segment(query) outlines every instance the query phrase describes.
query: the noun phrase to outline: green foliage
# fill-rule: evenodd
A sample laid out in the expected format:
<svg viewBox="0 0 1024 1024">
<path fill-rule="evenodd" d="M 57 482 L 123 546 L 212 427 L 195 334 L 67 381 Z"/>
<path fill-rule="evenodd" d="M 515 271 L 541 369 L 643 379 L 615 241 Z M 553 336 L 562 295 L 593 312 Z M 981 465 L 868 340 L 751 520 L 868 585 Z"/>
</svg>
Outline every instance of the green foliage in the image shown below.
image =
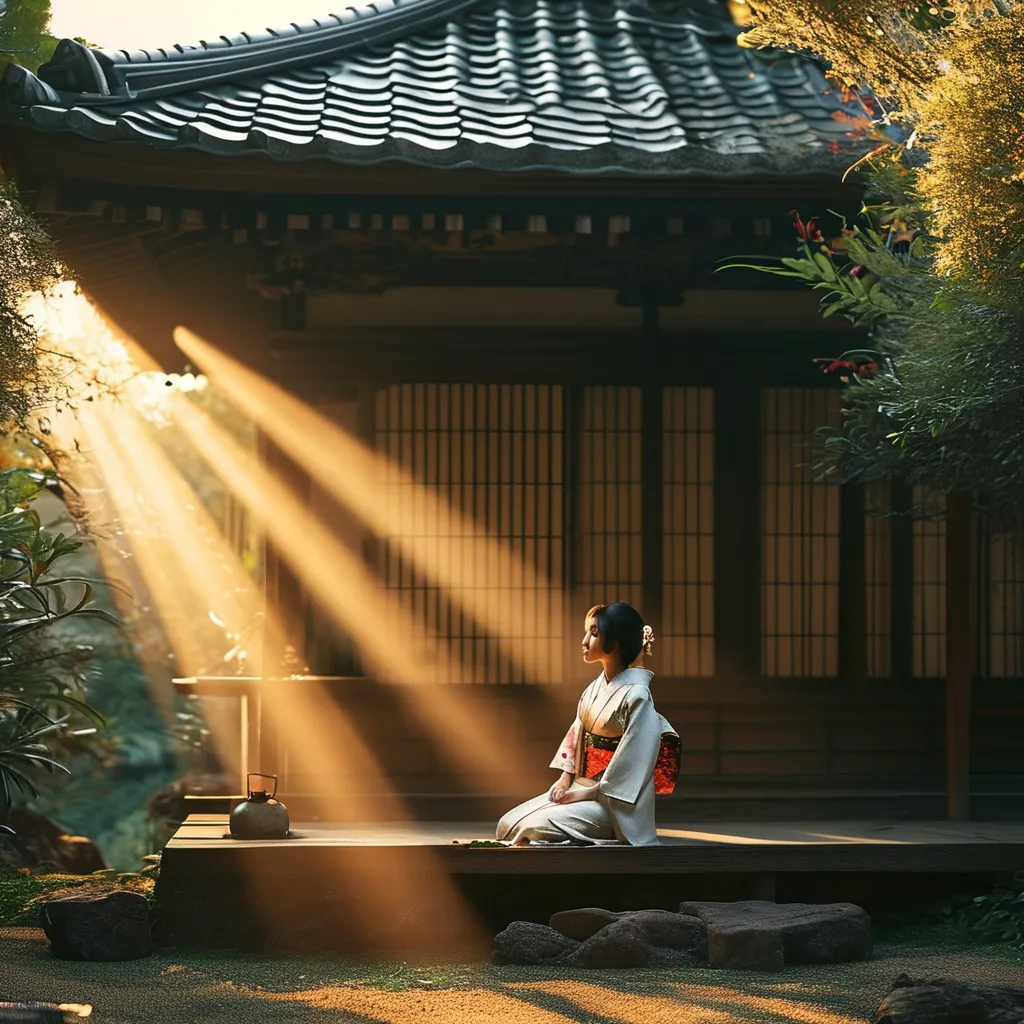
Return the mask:
<svg viewBox="0 0 1024 1024">
<path fill-rule="evenodd" d="M 942 490 L 973 489 L 997 528 L 1017 528 L 1024 517 L 1024 96 L 1024 27 L 1018 6 L 1006 0 L 945 0 L 932 6 L 913 0 L 875 0 L 868 12 L 858 0 L 748 0 L 750 30 L 741 36 L 740 45 L 798 50 L 820 58 L 846 101 L 857 99 L 864 117 L 842 117 L 871 151 L 859 164 L 870 169 L 868 187 L 882 202 L 864 209 L 863 223 L 845 250 L 826 245 L 816 252 L 816 240 L 802 235 L 799 259 L 771 268 L 829 293 L 823 313 L 841 313 L 867 332 L 877 372 L 848 374 L 843 432 L 825 436 L 821 470 L 839 467 L 848 480 L 898 476 Z M 834 259 L 837 252 L 852 258 L 845 268 Z"/>
<path fill-rule="evenodd" d="M 21 305 L 26 292 L 45 290 L 60 278 L 62 269 L 52 243 L 40 224 L 23 206 L 14 187 L 9 183 L 0 182 L 0 236 L 3 240 L 3 255 L 0 259 L 0 429 L 6 432 L 24 427 L 32 411 L 39 408 L 57 385 L 56 376 L 41 363 L 37 330 L 31 321 L 21 313 Z"/>
<path fill-rule="evenodd" d="M 58 627 L 72 620 L 95 620 L 117 626 L 117 620 L 93 601 L 93 585 L 99 581 L 80 576 L 57 576 L 54 564 L 81 546 L 79 541 L 44 529 L 30 502 L 46 488 L 59 486 L 54 477 L 35 471 L 19 469 L 0 472 L 0 669 L 4 686 L 0 695 L 0 816 L 5 816 L 16 792 L 29 797 L 38 795 L 36 776 L 40 771 L 55 774 L 68 772 L 54 753 L 79 753 L 97 729 L 106 725 L 102 716 L 85 701 L 85 682 L 93 651 L 91 647 L 69 643 Z M 74 729 L 74 722 L 86 723 L 92 728 Z"/>
<path fill-rule="evenodd" d="M 1009 297 L 964 278 L 956 280 L 936 274 L 928 213 L 912 204 L 883 203 L 863 206 L 860 223 L 851 228 L 842 222 L 838 237 L 827 241 L 812 218 L 805 226 L 797 217 L 798 258 L 752 269 L 796 279 L 824 293 L 822 315 L 839 313 L 866 333 L 867 345 L 858 353 L 846 353 L 826 362 L 825 370 L 844 370 L 844 418 L 842 430 L 820 430 L 818 470 L 844 479 L 866 481 L 899 477 L 946 492 L 963 487 L 973 490 L 996 528 L 1017 528 L 1024 508 L 1024 294 Z M 876 189 L 890 191 L 895 199 L 906 199 L 906 176 L 890 176 L 875 182 Z"/>
<path fill-rule="evenodd" d="M 983 942 L 1006 942 L 1024 950 L 1024 889 L 1018 891 L 998 889 L 986 895 L 976 897 L 971 905 L 963 911 L 964 923 L 974 937 Z"/>
<path fill-rule="evenodd" d="M 829 76 L 847 100 L 856 99 L 864 116 L 840 115 L 864 140 L 871 153 L 861 161 L 877 167 L 889 161 L 905 172 L 914 167 L 914 203 L 928 210 L 934 235 L 934 271 L 942 278 L 971 281 L 987 294 L 1018 298 L 1024 283 L 1024 205 L 1021 201 L 1024 178 L 1024 94 L 1019 86 L 1024 73 L 1024 29 L 1018 5 L 1009 0 L 950 0 L 924 5 L 918 0 L 873 0 L 869 10 L 858 0 L 748 0 L 750 30 L 740 36 L 740 45 L 810 52 L 826 64 Z"/>
<path fill-rule="evenodd" d="M 1024 953 L 1024 872 L 1019 872 L 1010 880 L 1006 880 L 984 895 L 973 896 L 963 893 L 954 894 L 911 915 L 896 915 L 891 923 L 895 924 L 894 938 L 905 940 L 914 936 L 926 941 L 962 945 L 1003 945 L 1012 950 Z"/>
<path fill-rule="evenodd" d="M 129 872 L 102 871 L 89 875 L 76 875 L 45 873 L 35 874 L 26 869 L 0 869 L 0 927 L 37 927 L 39 923 L 39 903 L 58 895 L 74 891 L 85 891 L 96 894 L 123 888 L 142 893 L 152 902 L 154 885 L 153 871 Z"/>
<path fill-rule="evenodd" d="M 5 63 L 12 60 L 31 71 L 35 72 L 40 64 L 50 59 L 59 40 L 48 33 L 51 13 L 51 0 L 8 0 L 7 12 L 0 20 L 0 71 Z"/>
</svg>

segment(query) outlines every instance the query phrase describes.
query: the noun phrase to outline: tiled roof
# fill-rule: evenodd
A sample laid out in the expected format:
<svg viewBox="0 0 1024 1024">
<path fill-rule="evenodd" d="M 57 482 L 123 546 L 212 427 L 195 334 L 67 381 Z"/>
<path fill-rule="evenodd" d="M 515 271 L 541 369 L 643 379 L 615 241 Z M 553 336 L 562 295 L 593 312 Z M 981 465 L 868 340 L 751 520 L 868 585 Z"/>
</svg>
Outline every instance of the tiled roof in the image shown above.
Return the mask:
<svg viewBox="0 0 1024 1024">
<path fill-rule="evenodd" d="M 853 153 L 845 124 L 832 117 L 841 106 L 815 62 L 793 55 L 755 53 L 736 46 L 736 27 L 715 0 L 382 0 L 313 22 L 156 51 L 92 51 L 66 40 L 38 80 L 19 69 L 7 74 L 0 92 L 0 119 L 112 141 L 129 141 L 162 148 L 188 147 L 219 154 L 260 154 L 283 160 L 330 159 L 355 165 L 397 160 L 431 166 L 661 174 L 821 173 L 847 167 Z"/>
</svg>

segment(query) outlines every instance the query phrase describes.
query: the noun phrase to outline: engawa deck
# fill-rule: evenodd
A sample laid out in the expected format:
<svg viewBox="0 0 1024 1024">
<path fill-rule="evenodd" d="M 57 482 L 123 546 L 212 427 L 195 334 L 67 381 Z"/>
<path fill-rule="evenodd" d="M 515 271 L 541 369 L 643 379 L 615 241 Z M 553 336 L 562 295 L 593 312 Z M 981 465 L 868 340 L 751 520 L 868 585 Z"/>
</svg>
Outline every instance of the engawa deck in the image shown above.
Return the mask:
<svg viewBox="0 0 1024 1024">
<path fill-rule="evenodd" d="M 493 825 L 478 823 L 294 823 L 289 839 L 259 842 L 230 839 L 227 815 L 191 815 L 166 846 L 162 870 L 218 871 L 240 856 L 251 870 L 265 857 L 268 868 L 279 868 L 289 859 L 307 862 L 329 856 L 341 862 L 355 850 L 374 850 L 391 855 L 428 847 L 449 874 L 671 874 L 797 872 L 876 872 L 919 873 L 1002 872 L 1024 868 L 1024 823 L 866 822 L 734 823 L 667 825 L 659 828 L 660 847 L 595 846 L 591 847 L 533 846 L 521 848 L 469 847 L 471 840 L 493 840 Z"/>
<path fill-rule="evenodd" d="M 163 937 L 174 944 L 257 944 L 280 949 L 294 944 L 370 949 L 412 941 L 436 949 L 452 884 L 491 934 L 514 919 L 544 921 L 556 910 L 598 905 L 611 909 L 676 908 L 682 899 L 770 899 L 818 902 L 847 901 L 886 910 L 895 903 L 930 899 L 967 879 L 968 891 L 983 891 L 993 877 L 1024 868 L 1024 823 L 828 822 L 663 825 L 659 847 L 470 847 L 469 842 L 493 838 L 491 823 L 293 823 L 290 839 L 256 842 L 230 839 L 226 814 L 192 814 L 165 847 L 157 891 Z M 396 909 L 393 896 L 399 888 L 404 893 Z M 390 888 L 391 904 L 378 898 Z"/>
</svg>

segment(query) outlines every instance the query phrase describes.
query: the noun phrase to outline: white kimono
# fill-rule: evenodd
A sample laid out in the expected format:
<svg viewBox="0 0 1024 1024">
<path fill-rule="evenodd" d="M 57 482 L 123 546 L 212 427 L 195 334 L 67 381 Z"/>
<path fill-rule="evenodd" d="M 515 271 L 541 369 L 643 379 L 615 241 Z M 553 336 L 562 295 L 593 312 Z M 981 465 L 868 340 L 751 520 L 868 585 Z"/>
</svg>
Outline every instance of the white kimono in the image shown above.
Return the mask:
<svg viewBox="0 0 1024 1024">
<path fill-rule="evenodd" d="M 545 793 L 523 803 L 506 813 L 498 824 L 495 835 L 499 841 L 522 839 L 541 842 L 627 843 L 634 846 L 658 845 L 655 821 L 655 771 L 663 735 L 678 737 L 674 729 L 655 709 L 650 689 L 653 672 L 640 668 L 628 668 L 606 683 L 603 672 L 584 692 L 579 702 L 577 716 L 549 766 L 576 775 L 570 790 L 597 786 L 598 799 L 556 804 Z M 588 750 L 605 738 L 618 741 L 606 767 L 597 779 L 582 777 Z"/>
</svg>

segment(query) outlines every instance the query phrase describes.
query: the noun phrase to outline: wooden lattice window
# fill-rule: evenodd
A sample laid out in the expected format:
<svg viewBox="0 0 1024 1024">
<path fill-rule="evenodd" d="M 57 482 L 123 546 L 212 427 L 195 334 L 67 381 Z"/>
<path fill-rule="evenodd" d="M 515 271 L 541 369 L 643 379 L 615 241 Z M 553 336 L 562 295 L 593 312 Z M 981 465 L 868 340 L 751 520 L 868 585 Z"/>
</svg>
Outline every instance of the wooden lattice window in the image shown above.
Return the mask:
<svg viewBox="0 0 1024 1024">
<path fill-rule="evenodd" d="M 944 677 L 946 670 L 946 537 L 945 498 L 920 485 L 913 488 L 913 502 L 914 514 L 912 531 L 913 555 L 913 673 L 916 678 Z"/>
<path fill-rule="evenodd" d="M 715 670 L 714 566 L 714 394 L 711 388 L 674 387 L 663 390 L 663 601 L 661 634 L 657 647 L 659 672 L 680 676 L 712 676 Z"/>
<path fill-rule="evenodd" d="M 836 676 L 838 669 L 839 607 L 839 486 L 816 478 L 813 468 L 813 433 L 819 427 L 838 424 L 840 404 L 837 390 L 814 388 L 773 388 L 762 391 L 762 670 L 766 676 Z"/>
<path fill-rule="evenodd" d="M 975 520 L 977 531 L 976 589 L 978 608 L 975 654 L 976 671 L 982 678 L 1020 677 L 1024 674 L 1024 536 L 1015 531 L 992 532 L 980 517 Z M 944 678 L 946 671 L 947 622 L 946 617 L 946 525 L 944 497 L 921 486 L 914 488 L 914 606 L 913 663 L 915 677 Z"/>
<path fill-rule="evenodd" d="M 643 614 L 642 595 L 642 511 L 641 442 L 642 392 L 636 387 L 593 386 L 584 388 L 579 460 L 578 517 L 580 532 L 579 591 L 585 605 L 623 601 L 633 605 Z"/>
<path fill-rule="evenodd" d="M 547 582 L 534 587 L 508 568 L 491 563 L 450 517 L 437 522 L 424 514 L 419 490 L 388 470 L 384 470 L 384 499 L 400 525 L 394 536 L 380 539 L 378 572 L 385 586 L 398 595 L 422 627 L 448 641 L 448 671 L 460 662 L 470 678 L 482 682 L 528 682 L 520 662 L 505 655 L 487 629 L 401 554 L 396 539 L 457 561 L 467 582 L 468 604 L 501 609 L 510 646 L 551 665 L 551 682 L 561 679 L 566 637 L 559 635 L 565 557 L 563 394 L 561 387 L 542 385 L 402 384 L 379 390 L 375 401 L 376 449 L 417 481 L 432 488 L 451 508 L 473 519 L 539 571 Z M 546 629 L 527 628 L 527 622 L 544 624 Z"/>
<path fill-rule="evenodd" d="M 982 667 L 982 674 L 989 677 L 1024 677 L 1024 531 L 1009 531 L 992 534 L 988 541 L 988 583 L 982 615 L 988 626 L 987 644 L 982 649 L 988 663 Z"/>
</svg>

